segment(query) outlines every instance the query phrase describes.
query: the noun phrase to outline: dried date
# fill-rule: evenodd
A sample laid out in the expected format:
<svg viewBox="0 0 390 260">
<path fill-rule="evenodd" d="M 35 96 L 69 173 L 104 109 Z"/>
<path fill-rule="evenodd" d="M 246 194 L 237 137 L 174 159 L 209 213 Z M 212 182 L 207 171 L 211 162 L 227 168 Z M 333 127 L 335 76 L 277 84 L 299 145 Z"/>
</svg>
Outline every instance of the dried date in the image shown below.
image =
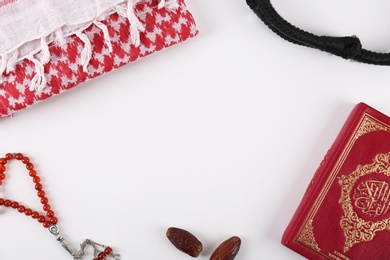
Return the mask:
<svg viewBox="0 0 390 260">
<path fill-rule="evenodd" d="M 236 256 L 239 251 L 241 243 L 241 239 L 236 236 L 234 236 L 221 243 L 218 247 L 213 253 L 210 258 L 210 260 L 233 260 Z"/>
<path fill-rule="evenodd" d="M 194 235 L 187 231 L 179 228 L 171 227 L 166 231 L 166 236 L 175 247 L 181 251 L 193 257 L 198 257 L 203 248 L 202 244 Z"/>
</svg>

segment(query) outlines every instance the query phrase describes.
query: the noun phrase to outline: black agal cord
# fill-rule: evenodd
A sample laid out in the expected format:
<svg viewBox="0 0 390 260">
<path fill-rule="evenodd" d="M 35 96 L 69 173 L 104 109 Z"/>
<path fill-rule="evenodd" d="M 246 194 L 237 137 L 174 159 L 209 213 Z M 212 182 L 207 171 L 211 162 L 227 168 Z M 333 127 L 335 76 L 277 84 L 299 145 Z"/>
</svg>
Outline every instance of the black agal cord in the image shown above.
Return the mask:
<svg viewBox="0 0 390 260">
<path fill-rule="evenodd" d="M 317 49 L 339 56 L 343 58 L 369 64 L 382 65 L 390 65 L 390 53 L 379 53 L 363 49 L 360 40 L 355 36 L 336 37 L 328 36 L 319 36 L 303 30 L 294 26 L 280 16 L 276 11 L 270 2 L 270 0 L 245 0 L 249 6 L 266 25 L 275 33 L 284 39 L 292 43 Z"/>
</svg>

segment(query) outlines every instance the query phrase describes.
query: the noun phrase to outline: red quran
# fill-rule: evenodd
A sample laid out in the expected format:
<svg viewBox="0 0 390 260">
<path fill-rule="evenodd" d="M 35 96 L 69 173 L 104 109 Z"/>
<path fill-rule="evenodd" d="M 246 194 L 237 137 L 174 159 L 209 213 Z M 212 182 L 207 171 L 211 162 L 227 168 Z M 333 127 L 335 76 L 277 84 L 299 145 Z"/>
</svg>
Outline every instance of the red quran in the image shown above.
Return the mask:
<svg viewBox="0 0 390 260">
<path fill-rule="evenodd" d="M 317 170 L 297 210 L 283 236 L 281 243 L 309 259 L 360 259 L 365 260 L 382 259 L 390 259 L 390 118 L 365 104 L 361 103 L 354 108 L 335 141 Z"/>
</svg>

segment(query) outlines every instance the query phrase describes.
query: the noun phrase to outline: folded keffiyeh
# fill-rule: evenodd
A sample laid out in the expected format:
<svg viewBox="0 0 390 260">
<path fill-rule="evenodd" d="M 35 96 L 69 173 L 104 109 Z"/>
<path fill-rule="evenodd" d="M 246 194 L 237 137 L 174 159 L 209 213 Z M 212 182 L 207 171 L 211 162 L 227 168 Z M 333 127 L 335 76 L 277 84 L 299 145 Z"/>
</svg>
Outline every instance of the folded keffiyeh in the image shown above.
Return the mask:
<svg viewBox="0 0 390 260">
<path fill-rule="evenodd" d="M 69 89 L 85 81 L 117 68 L 144 56 L 195 36 L 197 32 L 194 19 L 186 7 L 184 0 L 85 0 L 81 1 L 71 0 L 33 0 L 29 1 L 15 0 L 0 0 L 0 117 L 6 116 L 40 101 Z"/>
</svg>

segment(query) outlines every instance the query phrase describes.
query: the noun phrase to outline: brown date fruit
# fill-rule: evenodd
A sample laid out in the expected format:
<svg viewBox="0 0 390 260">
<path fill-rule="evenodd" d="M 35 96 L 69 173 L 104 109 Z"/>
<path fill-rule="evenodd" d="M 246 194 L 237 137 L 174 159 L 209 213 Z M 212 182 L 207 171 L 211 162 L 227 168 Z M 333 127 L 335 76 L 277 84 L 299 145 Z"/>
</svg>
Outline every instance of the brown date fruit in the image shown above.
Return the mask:
<svg viewBox="0 0 390 260">
<path fill-rule="evenodd" d="M 194 235 L 189 232 L 185 230 L 173 227 L 170 227 L 166 232 L 166 236 L 175 247 L 181 251 L 193 257 L 198 257 L 203 248 L 202 244 Z"/>
<path fill-rule="evenodd" d="M 237 236 L 233 236 L 218 246 L 218 247 L 213 253 L 210 258 L 210 260 L 233 260 L 236 256 L 240 248 L 241 243 L 241 239 Z"/>
</svg>

